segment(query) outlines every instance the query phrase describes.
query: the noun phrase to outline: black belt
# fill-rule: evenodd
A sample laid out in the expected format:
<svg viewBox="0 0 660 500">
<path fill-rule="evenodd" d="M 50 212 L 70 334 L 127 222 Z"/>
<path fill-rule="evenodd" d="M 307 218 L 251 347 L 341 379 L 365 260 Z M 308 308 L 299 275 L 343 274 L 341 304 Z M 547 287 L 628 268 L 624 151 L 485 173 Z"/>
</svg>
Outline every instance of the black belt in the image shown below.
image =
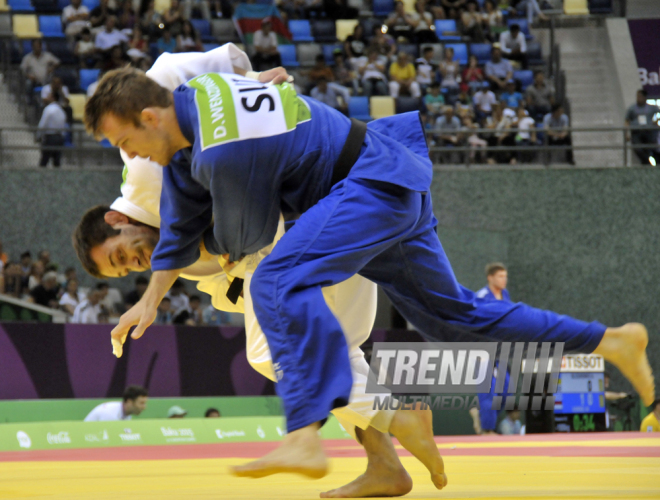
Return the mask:
<svg viewBox="0 0 660 500">
<path fill-rule="evenodd" d="M 367 128 L 367 124 L 351 117 L 351 126 L 346 141 L 334 166 L 331 181 L 331 187 L 347 177 L 351 169 L 359 157 L 362 145 L 366 136 Z M 244 280 L 239 278 L 235 278 L 230 285 L 226 295 L 230 302 L 236 304 L 243 289 Z"/>
</svg>

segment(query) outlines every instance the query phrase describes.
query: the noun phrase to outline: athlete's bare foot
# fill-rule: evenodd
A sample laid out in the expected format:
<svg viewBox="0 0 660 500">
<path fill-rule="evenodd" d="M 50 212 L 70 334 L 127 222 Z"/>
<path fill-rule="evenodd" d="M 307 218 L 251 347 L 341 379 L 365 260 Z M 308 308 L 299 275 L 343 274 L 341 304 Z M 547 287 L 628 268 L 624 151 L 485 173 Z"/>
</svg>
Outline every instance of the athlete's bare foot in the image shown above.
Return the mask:
<svg viewBox="0 0 660 500">
<path fill-rule="evenodd" d="M 405 495 L 412 490 L 412 480 L 403 467 L 399 459 L 389 436 L 382 433 L 370 426 L 367 430 L 356 429 L 357 436 L 365 449 L 368 459 L 367 471 L 353 481 L 339 488 L 321 493 L 320 498 L 353 498 L 376 497 L 392 497 Z"/>
<path fill-rule="evenodd" d="M 403 410 L 399 409 L 392 420 L 389 431 L 396 437 L 403 447 L 419 459 L 430 472 L 432 481 L 437 488 L 441 489 L 447 485 L 447 477 L 444 471 L 444 464 L 433 437 L 432 414 L 430 409 Z"/>
<path fill-rule="evenodd" d="M 594 353 L 602 355 L 605 359 L 615 365 L 631 383 L 640 396 L 645 405 L 649 405 L 655 400 L 655 391 L 653 374 L 646 353 L 646 347 L 648 343 L 648 334 L 644 325 L 637 323 L 629 323 L 617 328 L 608 328 Z"/>
<path fill-rule="evenodd" d="M 260 459 L 241 466 L 237 466 L 230 469 L 233 474 L 240 477 L 248 477 L 259 478 L 280 473 L 297 473 L 313 479 L 324 477 L 328 471 L 328 464 L 318 433 L 319 424 L 313 424 L 287 434 L 279 447 Z"/>
</svg>

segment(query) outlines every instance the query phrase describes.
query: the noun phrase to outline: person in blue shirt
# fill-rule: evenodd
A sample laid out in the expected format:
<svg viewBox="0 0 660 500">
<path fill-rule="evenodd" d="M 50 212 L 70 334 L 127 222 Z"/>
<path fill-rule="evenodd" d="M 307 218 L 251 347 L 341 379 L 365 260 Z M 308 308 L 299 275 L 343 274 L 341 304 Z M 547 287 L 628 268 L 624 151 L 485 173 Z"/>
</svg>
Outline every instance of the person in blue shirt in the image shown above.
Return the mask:
<svg viewBox="0 0 660 500">
<path fill-rule="evenodd" d="M 316 478 L 327 474 L 327 462 L 317 431 L 331 409 L 347 405 L 352 383 L 346 342 L 339 323 L 325 303 L 321 288 L 343 281 L 357 273 L 381 285 L 400 312 L 428 338 L 435 339 L 442 328 L 473 335 L 484 340 L 565 341 L 565 351 L 596 352 L 620 367 L 647 402 L 654 400 L 653 380 L 645 351 L 648 334 L 638 323 L 610 329 L 599 323 L 586 323 L 518 303 L 476 300 L 474 293 L 458 284 L 437 235 L 430 193 L 432 168 L 419 113 L 408 113 L 361 124 L 310 98 L 297 95 L 290 84 L 264 85 L 233 75 L 211 73 L 198 76 L 170 93 L 138 71 L 123 68 L 106 74 L 84 109 L 86 126 L 95 136 L 104 136 L 130 156 L 148 157 L 164 166 L 160 241 L 151 256 L 134 256 L 129 249 L 107 256 L 108 264 L 122 274 L 145 258 L 154 271 L 149 288 L 139 303 L 126 313 L 112 333 L 113 342 L 124 343 L 131 327 L 137 325 L 131 338 L 139 338 L 153 321 L 157 304 L 184 268 L 198 259 L 200 245 L 221 258 L 228 273 L 246 256 L 272 243 L 280 216 L 302 214 L 256 270 L 250 286 L 256 316 L 268 340 L 278 380 L 277 391 L 283 401 L 288 432 L 280 447 L 261 459 L 233 469 L 237 475 L 260 477 L 283 472 L 295 472 Z M 435 444 L 423 442 L 413 454 L 426 465 L 438 489 L 448 482 Z"/>
<path fill-rule="evenodd" d="M 482 300 L 503 300 L 511 303 L 511 300 L 509 294 L 506 288 L 508 281 L 508 275 L 506 267 L 501 263 L 497 262 L 495 263 L 491 263 L 486 266 L 486 273 L 488 285 L 479 290 L 475 294 L 476 298 Z"/>
<path fill-rule="evenodd" d="M 524 99 L 522 94 L 516 90 L 516 82 L 512 79 L 508 79 L 505 91 L 500 95 L 500 101 L 503 102 L 506 107 L 516 110 Z"/>
</svg>

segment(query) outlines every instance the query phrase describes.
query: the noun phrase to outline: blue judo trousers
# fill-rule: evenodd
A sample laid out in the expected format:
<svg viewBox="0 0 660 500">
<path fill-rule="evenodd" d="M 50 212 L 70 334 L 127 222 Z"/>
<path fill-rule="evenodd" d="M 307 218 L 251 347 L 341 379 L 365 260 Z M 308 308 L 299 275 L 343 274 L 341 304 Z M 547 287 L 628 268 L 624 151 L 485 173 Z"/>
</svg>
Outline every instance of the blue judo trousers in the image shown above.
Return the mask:
<svg viewBox="0 0 660 500">
<path fill-rule="evenodd" d="M 277 391 L 283 402 L 289 432 L 325 419 L 333 408 L 348 404 L 352 383 L 347 347 L 341 327 L 323 299 L 322 288 L 344 281 L 357 273 L 381 285 L 398 310 L 430 340 L 451 340 L 451 333 L 485 341 L 513 341 L 566 342 L 565 351 L 593 352 L 606 330 L 604 324 L 584 322 L 519 303 L 476 301 L 475 294 L 458 283 L 437 235 L 430 192 L 432 169 L 418 112 L 370 122 L 359 158 L 346 178 L 331 187 L 331 173 L 351 123 L 341 114 L 310 99 L 298 97 L 311 113 L 311 119 L 280 136 L 238 141 L 205 150 L 199 146 L 199 119 L 193 89 L 183 86 L 174 93 L 175 107 L 181 130 L 194 146 L 165 169 L 161 205 L 161 239 L 152 258 L 153 269 L 178 269 L 194 261 L 200 238 L 213 253 L 230 253 L 233 259 L 269 244 L 257 238 L 270 233 L 273 209 L 303 214 L 256 269 L 250 289 L 257 318 L 267 338 L 278 378 Z"/>
</svg>

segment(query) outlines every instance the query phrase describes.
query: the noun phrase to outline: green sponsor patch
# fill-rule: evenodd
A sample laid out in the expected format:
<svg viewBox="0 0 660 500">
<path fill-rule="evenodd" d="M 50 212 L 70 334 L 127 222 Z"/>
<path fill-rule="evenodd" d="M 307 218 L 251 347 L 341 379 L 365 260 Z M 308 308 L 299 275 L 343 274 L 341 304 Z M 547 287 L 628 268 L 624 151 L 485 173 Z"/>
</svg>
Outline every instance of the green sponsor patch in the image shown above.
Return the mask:
<svg viewBox="0 0 660 500">
<path fill-rule="evenodd" d="M 239 138 L 236 116 L 232 94 L 229 86 L 220 75 L 211 73 L 197 77 L 187 84 L 197 90 L 196 96 L 201 132 L 202 150 L 228 141 L 235 140 Z"/>
</svg>

